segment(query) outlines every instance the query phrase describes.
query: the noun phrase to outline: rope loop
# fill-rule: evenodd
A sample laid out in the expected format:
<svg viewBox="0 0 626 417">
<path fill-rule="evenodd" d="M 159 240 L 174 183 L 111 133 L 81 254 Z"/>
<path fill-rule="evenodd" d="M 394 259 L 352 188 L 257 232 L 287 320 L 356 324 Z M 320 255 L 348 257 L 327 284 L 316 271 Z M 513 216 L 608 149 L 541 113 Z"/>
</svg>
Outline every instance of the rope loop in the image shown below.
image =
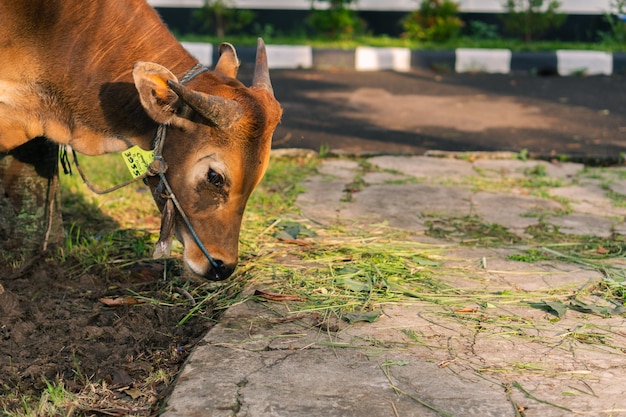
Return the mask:
<svg viewBox="0 0 626 417">
<path fill-rule="evenodd" d="M 163 174 L 167 171 L 168 167 L 168 165 L 167 164 L 162 156 L 158 156 L 152 161 L 148 167 L 147 171 L 149 176 L 155 176 Z"/>
</svg>

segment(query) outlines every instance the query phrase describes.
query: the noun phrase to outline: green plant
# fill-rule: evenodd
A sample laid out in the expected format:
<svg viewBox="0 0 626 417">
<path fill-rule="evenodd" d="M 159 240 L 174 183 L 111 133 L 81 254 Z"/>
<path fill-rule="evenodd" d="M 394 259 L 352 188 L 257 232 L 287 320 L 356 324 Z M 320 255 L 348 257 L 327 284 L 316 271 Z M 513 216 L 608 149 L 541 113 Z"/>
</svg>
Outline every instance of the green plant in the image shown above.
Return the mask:
<svg viewBox="0 0 626 417">
<path fill-rule="evenodd" d="M 517 159 L 521 161 L 527 161 L 529 157 L 529 153 L 528 149 L 524 148 L 517 154 Z"/>
<path fill-rule="evenodd" d="M 499 35 L 498 29 L 497 25 L 488 23 L 481 21 L 476 20 L 468 22 L 469 30 L 471 36 L 476 39 L 480 39 L 491 40 L 498 39 Z"/>
<path fill-rule="evenodd" d="M 327 157 L 330 155 L 331 149 L 329 145 L 327 144 L 321 144 L 320 147 L 318 154 L 319 158 L 323 158 L 322 159 Z"/>
<path fill-rule="evenodd" d="M 559 27 L 565 22 L 566 15 L 558 12 L 561 4 L 558 0 L 550 0 L 548 4 L 544 6 L 544 0 L 507 0 L 505 5 L 506 13 L 502 18 L 504 22 L 505 29 L 512 35 L 521 37 L 526 43 L 530 43 L 534 39 L 541 36 L 550 29 Z"/>
<path fill-rule="evenodd" d="M 402 20 L 402 25 L 404 30 L 403 37 L 424 41 L 444 42 L 457 37 L 463 25 L 462 21 L 459 17 L 459 4 L 451 0 L 423 0 L 418 10 L 412 12 Z"/>
<path fill-rule="evenodd" d="M 266 40 L 266 41 L 275 37 L 276 33 L 274 26 L 270 24 L 266 24 L 262 25 L 255 23 L 253 26 L 252 32 L 258 37 L 261 37 Z"/>
<path fill-rule="evenodd" d="M 364 23 L 359 19 L 358 14 L 351 6 L 356 4 L 358 0 L 311 0 L 311 11 L 308 19 L 308 23 L 311 28 L 320 35 L 334 39 L 349 38 L 354 35 L 363 32 L 364 28 Z M 323 9 L 319 9 L 315 7 L 316 2 L 328 3 L 328 7 Z"/>
<path fill-rule="evenodd" d="M 232 0 L 205 0 L 204 6 L 194 13 L 194 17 L 200 24 L 203 30 L 208 30 L 213 32 L 220 38 L 225 36 L 226 32 L 232 32 L 241 31 L 251 24 L 254 18 L 254 13 L 248 10 L 238 9 L 234 7 Z"/>
<path fill-rule="evenodd" d="M 605 19 L 610 28 L 610 31 L 601 33 L 600 36 L 603 41 L 622 43 L 626 42 L 626 22 L 620 17 L 626 15 L 626 0 L 613 0 L 610 4 L 610 10 L 605 15 Z"/>
<path fill-rule="evenodd" d="M 554 259 L 550 256 L 538 249 L 528 249 L 519 254 L 512 254 L 508 256 L 508 259 L 516 261 L 521 262 L 531 263 L 540 261 Z"/>
</svg>

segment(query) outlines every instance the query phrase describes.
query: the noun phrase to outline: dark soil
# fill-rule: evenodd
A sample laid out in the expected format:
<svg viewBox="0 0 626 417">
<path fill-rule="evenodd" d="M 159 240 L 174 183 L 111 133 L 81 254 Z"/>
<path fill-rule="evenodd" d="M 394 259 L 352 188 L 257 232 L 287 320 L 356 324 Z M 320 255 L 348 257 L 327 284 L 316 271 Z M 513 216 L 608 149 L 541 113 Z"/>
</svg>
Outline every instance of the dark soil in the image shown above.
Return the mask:
<svg viewBox="0 0 626 417">
<path fill-rule="evenodd" d="M 48 383 L 63 384 L 68 391 L 79 394 L 92 383 L 92 391 L 87 400 L 73 405 L 72 415 L 156 415 L 178 370 L 194 345 L 212 325 L 212 309 L 203 310 L 181 325 L 177 325 L 191 309 L 186 291 L 175 288 L 176 283 L 163 281 L 163 265 L 149 263 L 136 265 L 130 269 L 91 269 L 81 273 L 79 265 L 60 264 L 56 261 L 41 257 L 32 261 L 20 270 L 0 270 L 0 415 L 3 407 L 10 412 L 24 409 L 21 403 L 24 397 L 38 399 Z M 119 297 L 136 304 L 112 307 L 105 304 L 106 298 L 115 299 Z M 106 391 L 106 395 L 95 395 L 97 390 Z M 154 301 L 145 303 L 142 296 Z"/>
</svg>

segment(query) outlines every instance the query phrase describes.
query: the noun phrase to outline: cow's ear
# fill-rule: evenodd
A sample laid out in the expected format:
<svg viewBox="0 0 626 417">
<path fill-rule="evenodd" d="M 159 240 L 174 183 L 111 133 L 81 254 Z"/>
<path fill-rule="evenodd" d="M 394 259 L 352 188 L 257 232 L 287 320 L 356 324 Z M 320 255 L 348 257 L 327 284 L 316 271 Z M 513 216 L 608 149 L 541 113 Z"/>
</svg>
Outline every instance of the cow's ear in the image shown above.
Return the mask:
<svg viewBox="0 0 626 417">
<path fill-rule="evenodd" d="M 217 63 L 215 69 L 215 71 L 232 78 L 236 78 L 238 70 L 240 64 L 235 49 L 232 44 L 228 43 L 223 43 L 219 45 L 218 51 L 220 56 Z"/>
<path fill-rule="evenodd" d="M 178 96 L 168 87 L 168 80 L 178 82 L 177 78 L 166 68 L 158 64 L 147 62 L 138 62 L 134 65 L 132 73 L 135 85 L 140 97 L 141 104 L 152 119 L 158 123 L 163 124 L 170 124 L 177 118 L 176 113 L 180 100 Z"/>
</svg>

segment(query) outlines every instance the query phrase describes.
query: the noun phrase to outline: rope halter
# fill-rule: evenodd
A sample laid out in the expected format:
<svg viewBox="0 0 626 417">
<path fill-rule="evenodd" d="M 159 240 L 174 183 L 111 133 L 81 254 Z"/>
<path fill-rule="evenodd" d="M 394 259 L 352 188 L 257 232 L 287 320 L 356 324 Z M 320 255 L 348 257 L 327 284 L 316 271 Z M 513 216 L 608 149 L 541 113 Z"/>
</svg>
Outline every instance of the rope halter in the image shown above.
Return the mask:
<svg viewBox="0 0 626 417">
<path fill-rule="evenodd" d="M 215 261 L 206 248 L 199 237 L 171 187 L 165 175 L 168 167 L 162 153 L 165 141 L 167 129 L 167 125 L 159 124 L 153 143 L 154 159 L 149 166 L 147 172 L 148 176 L 158 176 L 160 180 L 156 190 L 161 190 L 162 197 L 171 199 L 179 214 L 192 236 L 195 242 L 214 269 L 218 280 L 219 276 L 220 265 Z M 208 67 L 198 63 L 189 71 L 185 74 L 181 80 L 182 85 L 190 81 L 200 74 L 209 70 Z"/>
</svg>

